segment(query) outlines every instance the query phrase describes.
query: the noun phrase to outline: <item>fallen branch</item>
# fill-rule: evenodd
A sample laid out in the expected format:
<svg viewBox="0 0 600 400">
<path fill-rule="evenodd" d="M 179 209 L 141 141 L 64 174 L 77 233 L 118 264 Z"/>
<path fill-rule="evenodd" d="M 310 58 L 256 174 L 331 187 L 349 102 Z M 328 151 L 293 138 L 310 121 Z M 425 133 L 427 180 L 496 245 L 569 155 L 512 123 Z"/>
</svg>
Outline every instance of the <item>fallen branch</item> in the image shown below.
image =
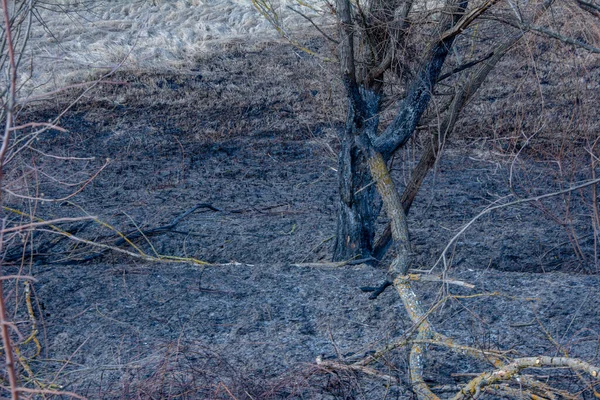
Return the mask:
<svg viewBox="0 0 600 400">
<path fill-rule="evenodd" d="M 4 233 L 16 232 L 20 232 L 30 230 L 34 230 L 43 226 L 53 225 L 56 224 L 70 222 L 78 222 L 80 221 L 96 219 L 96 217 L 89 216 L 89 217 L 59 218 L 51 220 L 44 221 L 25 224 L 7 228 L 2 229 Z M 8 207 L 4 207 L 2 208 L 8 209 Z"/>
<path fill-rule="evenodd" d="M 63 236 L 44 241 L 33 247 L 33 241 L 27 239 L 27 243 L 23 246 L 13 246 L 10 250 L 7 249 L 4 256 L 4 263 L 10 263 L 22 260 L 25 254 L 28 257 L 34 257 L 37 259 L 47 259 L 50 255 L 50 251 L 67 239 L 66 237 Z M 94 222 L 94 220 L 90 219 L 83 223 L 74 225 L 64 230 L 71 234 L 75 234 L 83 229 L 88 225 Z M 59 254 L 55 252 L 51 254 Z"/>
<path fill-rule="evenodd" d="M 244 209 L 237 209 L 228 211 L 217 207 L 209 203 L 198 203 L 175 218 L 168 224 L 153 228 L 143 230 L 137 229 L 125 233 L 121 233 L 111 226 L 101 222 L 96 221 L 116 232 L 120 238 L 113 243 L 112 247 L 120 246 L 127 243 L 140 252 L 140 251 L 132 242 L 132 240 L 142 237 L 146 238 L 149 236 L 170 232 L 174 232 L 179 223 L 199 209 L 206 209 L 217 212 L 233 213 L 237 214 L 251 211 L 255 211 L 259 212 L 283 206 L 287 204 L 287 203 L 273 205 L 260 208 Z M 77 260 L 80 262 L 88 262 L 103 255 L 108 249 L 91 255 L 81 260 Z"/>
<path fill-rule="evenodd" d="M 493 372 L 486 372 L 481 374 L 469 382 L 452 400 L 471 399 L 484 388 L 498 382 L 507 381 L 518 377 L 520 371 L 527 368 L 556 367 L 567 367 L 574 371 L 580 371 L 586 373 L 597 380 L 599 375 L 600 368 L 578 359 L 563 357 L 556 357 L 542 356 L 540 357 L 530 357 L 515 359 L 509 364 Z"/>
<path fill-rule="evenodd" d="M 471 284 L 461 281 L 448 279 L 441 276 L 436 276 L 425 274 L 409 274 L 401 277 L 401 278 L 408 281 L 416 281 L 435 282 L 439 282 L 450 285 L 454 285 L 464 287 L 471 289 L 475 288 L 475 285 Z"/>
<path fill-rule="evenodd" d="M 90 260 L 102 254 L 107 251 L 112 251 L 147 261 L 154 262 L 190 263 L 195 265 L 212 266 L 249 265 L 235 262 L 229 263 L 212 263 L 189 257 L 182 257 L 157 254 L 153 256 L 146 253 L 132 242 L 131 239 L 107 223 L 100 220 L 94 217 L 89 216 L 88 219 L 98 224 L 115 232 L 121 238 L 118 243 L 128 243 L 135 251 L 126 250 L 116 246 L 97 242 L 83 238 L 60 228 L 53 224 L 40 218 L 31 216 L 18 210 L 7 207 L 3 207 L 3 209 L 19 215 L 28 217 L 37 221 L 35 224 L 38 232 L 45 232 L 59 235 L 73 241 L 86 244 L 90 246 L 102 249 L 102 251 L 93 255 L 85 260 Z M 197 209 L 204 205 L 200 204 L 185 212 L 173 220 L 172 224 L 176 224 Z M 50 229 L 40 229 L 39 226 L 46 226 Z M 139 236 L 143 235 L 142 231 Z M 0 233 L 4 232 L 3 229 Z"/>
<path fill-rule="evenodd" d="M 235 214 L 240 214 L 248 212 L 261 212 L 284 206 L 289 203 L 280 203 L 268 206 L 229 210 L 225 210 L 208 203 L 198 203 L 174 218 L 167 224 L 147 229 L 136 229 L 123 233 L 94 216 L 89 216 L 74 218 L 59 218 L 52 220 L 44 220 L 40 218 L 33 218 L 27 213 L 8 207 L 2 206 L 3 210 L 37 221 L 29 224 L 25 224 L 5 229 L 5 232 L 13 232 L 37 229 L 41 227 L 67 222 L 74 222 L 82 220 L 96 223 L 116 233 L 112 244 L 100 243 L 96 241 L 90 241 L 79 236 L 76 232 L 81 232 L 82 227 L 67 229 L 60 229 L 55 226 L 51 227 L 51 232 L 60 234 L 63 239 L 72 239 L 91 246 L 95 243 L 95 247 L 100 250 L 81 258 L 70 258 L 64 262 L 60 260 L 52 263 L 82 263 L 91 261 L 102 256 L 112 250 L 126 254 L 130 253 L 140 255 L 145 253 L 132 242 L 141 237 L 146 239 L 150 236 L 166 233 L 191 233 L 177 231 L 176 227 L 186 218 L 198 210 L 203 208 L 216 212 Z M 59 244 L 61 240 L 52 240 L 40 244 L 33 251 L 29 251 L 28 254 L 40 255 Z M 6 256 L 5 261 L 14 261 L 21 258 L 23 251 Z M 149 261 L 154 261 L 158 258 L 165 261 L 167 256 L 147 255 L 143 256 Z M 120 251 L 116 249 L 125 244 L 131 246 L 136 252 Z M 348 260 L 349 264 L 359 264 L 368 260 Z M 210 264 L 223 266 L 228 264 Z M 111 240 L 106 237 L 102 240 Z"/>
<path fill-rule="evenodd" d="M 323 360 L 319 355 L 316 359 L 316 364 L 321 367 L 328 369 L 335 370 L 339 370 L 359 372 L 363 373 L 367 375 L 377 377 L 389 382 L 399 383 L 398 379 L 389 375 L 381 373 L 375 369 L 356 364 L 345 364 L 333 361 Z"/>
<path fill-rule="evenodd" d="M 146 261 L 157 262 L 165 262 L 188 263 L 207 266 L 212 265 L 222 265 L 220 264 L 214 264 L 193 258 L 189 258 L 163 255 L 153 256 L 147 254 L 138 248 L 136 247 L 137 252 L 127 250 L 114 246 L 96 242 L 82 238 L 59 229 L 48 230 L 43 229 L 39 231 L 62 235 L 66 237 L 70 240 L 106 250 L 124 254 L 133 258 L 141 259 Z"/>
</svg>

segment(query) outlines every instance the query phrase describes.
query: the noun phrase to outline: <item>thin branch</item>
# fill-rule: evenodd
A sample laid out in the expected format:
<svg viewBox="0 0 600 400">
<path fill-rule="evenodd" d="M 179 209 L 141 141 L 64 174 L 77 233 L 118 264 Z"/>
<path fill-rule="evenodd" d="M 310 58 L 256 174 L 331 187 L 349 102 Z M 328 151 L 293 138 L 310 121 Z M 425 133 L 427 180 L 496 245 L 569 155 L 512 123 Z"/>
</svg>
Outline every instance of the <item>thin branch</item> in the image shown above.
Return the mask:
<svg viewBox="0 0 600 400">
<path fill-rule="evenodd" d="M 7 320 L 6 315 L 6 311 L 3 288 L 4 282 L 0 280 L 0 330 L 2 334 L 3 349 L 5 360 L 5 364 L 9 382 L 12 400 L 19 400 L 19 395 L 17 389 L 17 377 L 14 360 L 13 352 L 13 348 L 8 328 L 9 328 L 10 324 Z M 3 254 L 4 234 L 4 229 L 6 221 L 4 218 L 2 221 L 2 230 L 0 230 L 0 254 Z M 3 0 L 3 5 L 5 8 L 5 14 L 7 5 L 5 0 Z M 2 266 L 0 258 L 0 268 Z"/>
<path fill-rule="evenodd" d="M 280 23 L 279 16 L 272 6 L 266 2 L 268 0 L 252 0 L 252 2 L 257 11 L 264 17 L 279 34 L 282 37 L 295 47 L 304 52 L 323 61 L 327 62 L 331 61 L 329 58 L 323 57 L 313 51 L 302 45 L 297 41 L 292 38 L 284 29 Z"/>
<path fill-rule="evenodd" d="M 523 31 L 518 32 L 491 50 L 493 55 L 489 60 L 478 67 L 476 71 L 471 73 L 454 97 L 450 105 L 450 110 L 446 115 L 439 129 L 439 133 L 429 140 L 418 164 L 412 171 L 411 178 L 402 195 L 402 203 L 405 213 L 408 213 L 429 171 L 439 158 L 441 147 L 454 130 L 457 121 L 464 107 L 485 81 L 487 77 L 512 46 L 518 42 L 524 35 Z M 384 256 L 392 242 L 391 228 L 389 223 L 375 245 L 374 257 L 381 260 Z"/>
<path fill-rule="evenodd" d="M 339 362 L 324 360 L 323 361 L 321 357 L 317 357 L 316 362 L 318 366 L 328 369 L 335 370 L 355 371 L 363 373 L 367 375 L 374 376 L 382 379 L 389 382 L 400 383 L 398 379 L 392 376 L 385 374 L 380 373 L 380 372 L 373 368 L 368 367 L 356 364 L 344 364 Z"/>
<path fill-rule="evenodd" d="M 374 149 L 381 153 L 386 160 L 412 137 L 423 114 L 426 110 L 431 98 L 433 88 L 437 82 L 439 75 L 452 46 L 456 35 L 448 35 L 444 37 L 434 41 L 428 51 L 428 56 L 422 64 L 419 72 L 410 85 L 406 96 L 402 102 L 394 119 L 373 142 Z M 452 7 L 452 11 L 442 19 L 438 28 L 445 31 L 456 25 L 460 15 L 465 10 L 468 0 L 459 0 Z"/>
<path fill-rule="evenodd" d="M 409 274 L 401 277 L 402 279 L 414 281 L 439 282 L 450 285 L 454 285 L 464 287 L 471 289 L 475 288 L 475 286 L 471 284 L 461 281 L 448 279 L 441 276 L 435 276 L 427 274 Z"/>
<path fill-rule="evenodd" d="M 476 19 L 480 16 L 492 6 L 500 0 L 487 0 L 485 3 L 466 14 L 450 29 L 446 31 L 441 35 L 440 40 L 446 40 L 450 38 L 454 37 L 460 34 Z"/>
<path fill-rule="evenodd" d="M 6 121 L 3 136 L 3 141 L 0 147 L 0 181 L 2 181 L 5 158 L 9 145 L 13 122 L 13 116 L 16 98 L 17 75 L 17 71 L 12 34 L 12 27 L 8 4 L 8 0 L 1 0 L 3 10 L 4 24 L 4 30 L 9 60 L 9 86 L 8 97 L 4 109 Z M 4 299 L 3 286 L 4 282 L 0 280 L 0 328 L 4 347 L 6 371 L 7 371 L 11 395 L 12 400 L 18 400 L 19 398 L 17 375 L 15 368 L 13 353 L 13 348 L 8 330 L 9 324 L 6 318 L 6 310 Z M 3 254 L 4 231 L 6 220 L 2 219 L 2 231 L 0 231 L 0 254 Z"/>
<path fill-rule="evenodd" d="M 387 43 L 387 51 L 379 65 L 371 70 L 365 80 L 365 85 L 370 86 L 375 79 L 380 79 L 389 68 L 396 57 L 397 48 L 405 44 L 407 37 L 406 33 L 411 23 L 408 16 L 413 6 L 414 0 L 407 0 L 396 10 L 394 18 L 390 23 L 390 36 Z"/>
<path fill-rule="evenodd" d="M 86 87 L 79 95 L 52 120 L 49 124 L 54 125 L 85 96 L 89 92 L 94 88 L 101 83 L 107 83 L 106 79 L 115 73 L 124 63 L 133 49 L 133 46 L 128 54 L 116 65 L 108 72 L 98 79 L 89 83 L 81 84 Z M 41 130 L 31 133 L 27 136 L 15 142 L 13 146 L 14 148 L 8 158 L 4 160 L 0 159 L 0 166 L 9 163 L 18 154 L 24 149 L 30 146 L 37 137 L 39 135 L 47 130 L 49 128 L 42 128 Z M 20 148 L 16 148 L 18 143 Z M 74 87 L 79 85 L 73 85 Z"/>
<path fill-rule="evenodd" d="M 494 56 L 494 52 L 492 51 L 486 55 L 476 60 L 471 61 L 460 65 L 453 69 L 449 72 L 439 76 L 437 81 L 438 83 L 448 78 L 453 75 L 475 66 L 482 62 L 487 60 Z"/>
<path fill-rule="evenodd" d="M 2 4 L 5 30 L 5 35 L 9 59 L 9 74 L 10 74 L 8 98 L 5 107 L 6 118 L 2 144 L 0 147 L 0 179 L 2 176 L 2 169 L 9 143 L 12 129 L 14 108 L 16 100 L 17 72 L 15 61 L 14 46 L 12 36 L 12 28 L 9 13 L 7 0 L 2 0 Z"/>
<path fill-rule="evenodd" d="M 122 85 L 130 85 L 130 83 L 123 81 L 116 81 L 104 80 L 100 79 L 100 80 L 69 85 L 64 87 L 62 87 L 53 91 L 34 96 L 29 97 L 20 102 L 22 104 L 27 104 L 36 101 L 46 100 L 50 99 L 55 95 L 68 90 L 81 87 L 88 88 L 101 84 Z"/>
<path fill-rule="evenodd" d="M 90 178 L 85 181 L 82 186 L 72 193 L 62 198 L 56 199 L 48 199 L 41 197 L 37 197 L 22 195 L 13 192 L 6 188 L 2 189 L 4 191 L 18 198 L 37 201 L 46 202 L 60 202 L 65 201 L 75 196 L 86 188 L 110 163 L 110 159 L 107 159 L 104 164 L 99 170 L 94 173 Z"/>
<path fill-rule="evenodd" d="M 47 395 L 58 396 L 67 396 L 78 399 L 84 400 L 88 399 L 84 397 L 72 392 L 62 391 L 58 391 L 46 389 L 34 389 L 19 387 L 18 392 Z"/>
<path fill-rule="evenodd" d="M 63 128 L 53 124 L 47 123 L 39 123 L 32 122 L 21 125 L 12 127 L 11 126 L 10 130 L 13 131 L 24 129 L 30 127 L 43 127 L 49 129 L 56 130 L 64 133 L 68 132 L 67 130 Z"/>
<path fill-rule="evenodd" d="M 61 223 L 70 222 L 76 222 L 86 220 L 94 220 L 97 218 L 91 216 L 87 217 L 77 217 L 69 218 L 71 217 L 59 218 L 40 222 L 36 222 L 17 226 L 9 228 L 5 228 L 1 231 L 4 233 L 15 232 L 19 232 L 27 230 L 33 230 L 40 227 L 45 226 Z"/>
<path fill-rule="evenodd" d="M 462 227 L 456 235 L 452 237 L 442 252 L 440 256 L 432 268 L 432 271 L 445 257 L 447 252 L 462 234 L 481 217 L 495 210 L 502 208 L 510 207 L 524 203 L 535 202 L 563 194 L 594 185 L 600 182 L 600 177 L 571 187 L 563 190 L 542 195 L 521 199 L 515 201 L 486 208 L 478 214 Z"/>
<path fill-rule="evenodd" d="M 327 39 L 332 42 L 339 45 L 339 41 L 333 38 L 326 33 L 317 25 L 315 23 L 312 18 L 309 17 L 300 11 L 290 6 L 287 6 L 287 8 L 294 12 L 298 14 L 305 19 L 322 35 Z"/>
<path fill-rule="evenodd" d="M 0 280 L 4 281 L 5 280 L 9 280 L 13 279 L 20 280 L 25 280 L 30 281 L 37 282 L 37 279 L 32 276 L 26 275 L 3 275 L 5 276 L 0 276 Z"/>
<path fill-rule="evenodd" d="M 40 154 L 45 157 L 61 160 L 76 161 L 92 161 L 96 159 L 96 157 L 84 157 L 62 156 L 58 156 L 50 154 L 48 154 L 40 150 L 30 146 L 29 149 Z"/>
<path fill-rule="evenodd" d="M 582 48 L 592 53 L 596 54 L 600 54 L 600 48 L 591 45 L 580 40 L 575 39 L 561 34 L 544 27 L 539 26 L 530 24 L 524 24 L 519 22 L 512 19 L 499 19 L 499 21 L 516 28 L 537 33 L 539 35 L 549 37 L 557 40 L 566 44 Z"/>
<path fill-rule="evenodd" d="M 88 240 L 69 233 L 54 226 L 52 230 L 40 229 L 38 230 L 44 232 L 55 233 L 64 236 L 73 241 L 86 244 L 95 247 L 108 250 L 127 255 L 133 258 L 140 259 L 147 261 L 156 262 L 192 263 L 190 264 L 209 266 L 237 265 L 239 263 L 215 264 L 192 258 L 172 256 L 160 255 L 157 257 L 149 255 L 138 249 L 137 253 L 109 245 Z"/>
<path fill-rule="evenodd" d="M 600 6 L 597 5 L 583 0 L 576 0 L 577 3 L 580 8 L 593 15 L 597 17 L 600 17 Z"/>
</svg>

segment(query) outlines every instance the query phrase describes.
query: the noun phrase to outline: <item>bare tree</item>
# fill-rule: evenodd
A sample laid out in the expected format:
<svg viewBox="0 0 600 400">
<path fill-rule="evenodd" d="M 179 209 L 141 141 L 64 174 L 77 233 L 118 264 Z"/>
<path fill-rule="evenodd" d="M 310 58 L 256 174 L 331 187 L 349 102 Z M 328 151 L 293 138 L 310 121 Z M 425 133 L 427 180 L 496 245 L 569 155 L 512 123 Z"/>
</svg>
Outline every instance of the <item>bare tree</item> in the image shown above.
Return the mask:
<svg viewBox="0 0 600 400">
<path fill-rule="evenodd" d="M 403 212 L 408 212 L 424 178 L 436 159 L 440 146 L 452 131 L 461 111 L 495 66 L 511 47 L 522 38 L 526 31 L 523 27 L 531 24 L 552 5 L 551 1 L 530 5 L 518 13 L 520 29 L 510 32 L 501 25 L 488 23 L 488 28 L 503 39 L 485 46 L 479 57 L 463 62 L 444 74 L 443 70 L 455 40 L 475 22 L 480 23 L 482 19 L 498 1 L 491 0 L 479 2 L 456 1 L 438 2 L 435 11 L 437 18 L 432 18 L 431 12 L 418 10 L 424 6 L 412 1 L 401 1 L 396 4 L 370 2 L 362 6 L 346 1 L 337 1 L 337 13 L 340 23 L 340 59 L 342 76 L 346 87 L 349 107 L 340 156 L 340 207 L 334 256 L 336 260 L 357 256 L 382 258 L 392 240 L 389 227 L 374 247 L 372 242 L 373 222 L 378 210 L 374 206 L 374 190 L 360 190 L 370 185 L 370 178 L 365 177 L 366 154 L 373 152 L 379 153 L 385 162 L 413 137 L 427 110 L 438 83 L 466 70 L 462 77 L 454 80 L 453 95 L 449 101 L 439 101 L 445 110 L 438 133 L 428 141 L 423 154 L 401 199 Z M 385 99 L 385 82 L 390 77 L 407 77 L 403 98 L 393 105 L 395 116 L 385 127 L 380 127 L 379 118 Z M 415 61 L 417 68 L 411 75 L 407 69 L 410 64 L 407 47 L 419 45 L 422 50 Z"/>
<path fill-rule="evenodd" d="M 409 232 L 406 216 L 428 172 L 438 159 L 442 146 L 452 133 L 460 114 L 500 61 L 526 34 L 537 34 L 595 53 L 600 49 L 581 38 L 574 38 L 543 24 L 547 14 L 567 18 L 571 9 L 579 9 L 592 16 L 598 16 L 599 5 L 578 0 L 557 4 L 553 1 L 450 0 L 424 3 L 411 0 L 371 1 L 336 0 L 334 10 L 338 28 L 337 43 L 341 78 L 345 87 L 348 106 L 344 131 L 340 134 L 339 173 L 340 196 L 334 260 L 374 257 L 380 261 L 391 244 L 395 249 L 395 256 L 389 267 L 387 280 L 380 287 L 366 288 L 374 299 L 389 286 L 396 288 L 414 328 L 396 343 L 367 358 L 351 364 L 317 361 L 321 365 L 335 369 L 349 369 L 390 379 L 369 366 L 386 352 L 402 346 L 410 347 L 409 370 L 413 390 L 419 399 L 438 399 L 423 378 L 424 360 L 429 345 L 439 346 L 464 355 L 490 361 L 496 370 L 476 376 L 452 398 L 476 398 L 495 384 L 510 382 L 520 370 L 531 367 L 566 367 L 598 379 L 598 367 L 565 356 L 559 359 L 540 357 L 512 359 L 463 346 L 437 332 L 428 319 L 428 313 L 420 304 L 410 282 L 411 250 Z M 393 155 L 413 137 L 420 123 L 424 125 L 435 116 L 439 121 L 437 132 L 425 140 L 424 150 L 403 193 L 399 193 L 391 177 L 388 165 Z M 389 224 L 382 236 L 374 244 L 374 224 L 380 210 L 377 197 L 381 198 Z M 523 384 L 526 395 L 548 395 L 552 390 L 534 379 Z M 494 386 L 500 396 L 517 397 L 509 385 Z M 391 98 L 388 84 L 399 83 L 402 89 L 400 99 Z M 437 89 L 441 83 L 448 89 L 442 97 Z M 437 106 L 435 115 L 431 106 L 433 97 Z M 540 196 L 517 201 L 538 201 Z M 595 178 L 584 186 L 597 185 Z M 384 112 L 394 116 L 385 119 Z M 566 189 L 569 193 L 580 186 Z"/>
<path fill-rule="evenodd" d="M 391 243 L 391 231 L 389 226 L 375 244 L 375 221 L 380 211 L 375 186 L 369 172 L 365 145 L 380 153 L 386 162 L 415 135 L 418 126 L 425 126 L 435 118 L 440 128 L 429 138 L 425 138 L 425 150 L 401 198 L 404 210 L 408 211 L 425 177 L 438 158 L 442 145 L 453 130 L 461 112 L 504 56 L 528 33 L 542 35 L 595 53 L 600 49 L 580 38 L 574 38 L 539 22 L 555 21 L 560 14 L 559 27 L 569 18 L 581 18 L 581 13 L 566 12 L 576 9 L 597 17 L 597 4 L 575 0 L 561 3 L 558 9 L 554 1 L 514 2 L 494 0 L 462 1 L 430 1 L 396 0 L 392 1 L 338 1 L 328 7 L 333 10 L 338 27 L 337 40 L 323 30 L 310 16 L 293 9 L 314 24 L 323 35 L 337 46 L 342 80 L 346 88 L 348 107 L 345 129 L 340 133 L 339 174 L 339 201 L 336 236 L 333 254 L 334 261 L 373 257 L 380 261 Z M 255 5 L 284 36 L 302 48 L 282 26 L 275 6 L 267 1 L 255 0 Z M 399 99 L 391 96 L 390 87 L 401 93 Z M 432 98 L 436 107 L 431 107 Z M 555 12 L 548 13 L 554 6 Z"/>
</svg>

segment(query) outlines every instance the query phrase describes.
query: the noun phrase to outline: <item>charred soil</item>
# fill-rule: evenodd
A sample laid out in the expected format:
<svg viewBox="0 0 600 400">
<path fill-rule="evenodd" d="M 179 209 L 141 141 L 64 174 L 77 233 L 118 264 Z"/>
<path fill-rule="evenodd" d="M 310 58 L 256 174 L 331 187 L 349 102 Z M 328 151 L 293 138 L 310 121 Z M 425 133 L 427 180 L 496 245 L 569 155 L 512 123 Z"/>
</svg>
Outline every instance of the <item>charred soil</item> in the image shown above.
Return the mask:
<svg viewBox="0 0 600 400">
<path fill-rule="evenodd" d="M 316 266 L 309 264 L 329 261 L 335 222 L 337 187 L 336 132 L 343 127 L 344 103 L 333 71 L 288 45 L 273 43 L 247 51 L 232 47 L 220 56 L 198 61 L 197 69 L 181 72 L 120 72 L 110 78 L 115 84 L 97 86 L 86 94 L 60 118 L 59 124 L 69 132 L 49 132 L 40 137 L 21 161 L 22 168 L 38 171 L 13 182 L 13 190 L 60 201 L 34 203 L 36 217 L 45 219 L 92 215 L 103 223 L 85 221 L 60 226 L 74 236 L 157 258 L 164 256 L 187 258 L 187 262 L 148 261 L 74 241 L 47 231 L 36 232 L 25 247 L 15 244 L 7 254 L 13 256 L 8 272 L 35 275 L 33 303 L 43 353 L 27 362 L 32 374 L 42 385 L 52 383 L 90 398 L 412 398 L 408 384 L 389 386 L 376 378 L 320 369 L 314 358 L 351 360 L 368 354 L 405 333 L 411 327 L 397 296 L 391 289 L 372 302 L 358 287 L 380 283 L 385 277 L 385 265 Z M 458 240 L 449 257 L 449 276 L 475 285 L 475 290 L 432 283 L 416 283 L 417 292 L 426 306 L 447 300 L 430 315 L 439 331 L 471 346 L 502 349 L 526 356 L 568 354 L 598 363 L 600 315 L 596 300 L 600 297 L 593 233 L 586 207 L 589 193 L 571 199 L 568 224 L 558 225 L 548 216 L 564 208 L 564 197 L 497 210 L 481 218 Z M 561 188 L 551 179 L 553 164 L 539 159 L 535 152 L 522 151 L 517 161 L 505 151 L 511 144 L 477 139 L 474 126 L 464 123 L 461 137 L 447 146 L 443 158 L 429 178 L 409 215 L 415 268 L 430 269 L 456 231 L 487 206 L 510 196 L 544 193 Z M 433 350 L 427 362 L 427 379 L 438 385 L 454 385 L 489 367 Z M 43 102 L 20 113 L 22 121 L 45 121 L 57 115 L 78 93 L 68 93 L 53 103 Z M 419 140 L 396 158 L 394 172 L 401 187 L 418 158 Z M 379 363 L 379 369 L 408 383 L 405 350 L 398 350 Z M 12 305 L 25 334 L 31 328 L 22 294 Z M 578 378 L 568 371 L 542 372 L 567 390 Z M 534 191 L 519 191 L 525 184 L 520 171 L 536 177 Z M 32 203 L 12 198 L 7 204 L 28 214 Z M 36 352 L 31 342 L 20 349 L 27 358 Z M 132 244 L 126 243 L 115 231 L 130 235 Z M 575 244 L 587 255 L 583 260 L 574 249 Z M 79 187 L 85 187 L 73 197 L 67 196 Z M 22 293 L 22 282 L 12 288 Z M 191 258 L 215 265 L 194 263 Z M 489 97 L 477 104 L 489 104 Z"/>
</svg>

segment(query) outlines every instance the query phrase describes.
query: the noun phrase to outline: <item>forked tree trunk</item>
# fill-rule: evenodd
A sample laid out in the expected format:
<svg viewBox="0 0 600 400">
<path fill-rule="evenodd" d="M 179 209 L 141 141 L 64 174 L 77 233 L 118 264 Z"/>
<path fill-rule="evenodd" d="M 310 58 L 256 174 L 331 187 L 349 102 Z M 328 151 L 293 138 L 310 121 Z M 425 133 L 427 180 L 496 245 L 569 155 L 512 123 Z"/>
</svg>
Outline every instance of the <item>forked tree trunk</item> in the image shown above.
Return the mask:
<svg viewBox="0 0 600 400">
<path fill-rule="evenodd" d="M 389 53 L 384 52 L 377 57 L 369 43 L 376 31 L 366 31 L 361 33 L 362 44 L 372 50 L 370 56 L 357 65 L 354 53 L 354 34 L 364 21 L 357 24 L 353 19 L 350 0 L 337 0 L 336 5 L 340 26 L 340 67 L 349 102 L 346 128 L 341 140 L 342 144 L 339 167 L 340 187 L 340 208 L 338 212 L 338 226 L 333 259 L 342 260 L 357 257 L 372 257 L 375 219 L 380 207 L 374 207 L 375 192 L 366 162 L 366 157 L 356 144 L 357 140 L 367 140 L 370 148 L 381 154 L 384 161 L 411 138 L 421 117 L 428 105 L 436 82 L 454 39 L 454 35 L 446 35 L 430 47 L 427 57 L 420 71 L 409 87 L 395 118 L 382 132 L 378 132 L 381 91 L 384 71 L 389 68 L 393 57 L 388 60 L 387 54 L 393 56 L 393 51 Z M 449 0 L 449 14 L 443 18 L 439 28 L 440 35 L 453 26 L 466 8 L 468 0 Z M 393 18 L 400 17 L 397 25 L 402 26 L 413 1 L 409 1 L 388 22 L 393 22 Z M 362 69 L 371 64 L 377 66 L 373 68 Z M 390 42 L 385 45 L 396 46 L 396 43 Z M 357 10 L 360 16 L 364 17 L 361 10 Z M 377 58 L 386 57 L 378 63 Z M 365 47 L 357 46 L 359 50 Z"/>
</svg>

